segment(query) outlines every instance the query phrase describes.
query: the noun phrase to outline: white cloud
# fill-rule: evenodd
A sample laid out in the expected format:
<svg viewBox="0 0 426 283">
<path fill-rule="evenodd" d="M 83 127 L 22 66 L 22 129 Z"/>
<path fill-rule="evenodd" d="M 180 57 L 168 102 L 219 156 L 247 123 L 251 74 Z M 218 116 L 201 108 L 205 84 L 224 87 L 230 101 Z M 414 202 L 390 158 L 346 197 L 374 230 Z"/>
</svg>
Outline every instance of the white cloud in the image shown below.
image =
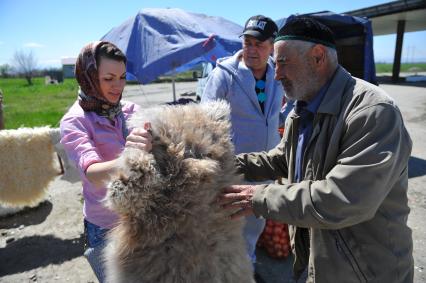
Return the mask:
<svg viewBox="0 0 426 283">
<path fill-rule="evenodd" d="M 60 64 L 61 61 L 58 59 L 45 59 L 47 60 L 42 60 L 39 62 L 46 64 L 51 64 L 53 63 Z"/>
<path fill-rule="evenodd" d="M 70 65 L 75 64 L 77 59 L 76 57 L 67 56 L 63 56 L 62 55 L 61 60 L 62 65 Z"/>
<path fill-rule="evenodd" d="M 60 56 L 60 59 L 75 58 L 76 60 L 76 57 L 74 56 Z"/>
<path fill-rule="evenodd" d="M 41 67 L 60 67 L 61 65 L 61 63 L 60 59 L 43 59 L 45 60 L 40 60 L 39 62 Z"/>
<path fill-rule="evenodd" d="M 25 42 L 24 47 L 35 48 L 42 48 L 45 46 L 43 45 L 38 43 L 32 42 L 28 42 L 30 43 L 26 43 Z"/>
</svg>

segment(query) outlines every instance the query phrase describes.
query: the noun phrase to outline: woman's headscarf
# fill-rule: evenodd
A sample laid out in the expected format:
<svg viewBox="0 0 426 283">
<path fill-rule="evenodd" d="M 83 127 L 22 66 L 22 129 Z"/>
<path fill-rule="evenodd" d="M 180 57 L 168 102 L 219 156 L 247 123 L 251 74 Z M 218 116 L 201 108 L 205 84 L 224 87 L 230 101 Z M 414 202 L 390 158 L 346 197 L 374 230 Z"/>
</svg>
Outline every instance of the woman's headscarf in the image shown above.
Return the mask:
<svg viewBox="0 0 426 283">
<path fill-rule="evenodd" d="M 75 70 L 76 79 L 80 86 L 79 93 L 79 103 L 84 111 L 91 111 L 95 112 L 99 115 L 112 119 L 116 116 L 121 113 L 121 107 L 120 100 L 115 104 L 109 102 L 103 95 L 100 86 L 100 84 L 96 58 L 97 57 L 97 53 L 100 47 L 109 42 L 101 41 L 95 41 L 97 42 L 92 42 L 83 47 L 77 59 Z"/>
</svg>

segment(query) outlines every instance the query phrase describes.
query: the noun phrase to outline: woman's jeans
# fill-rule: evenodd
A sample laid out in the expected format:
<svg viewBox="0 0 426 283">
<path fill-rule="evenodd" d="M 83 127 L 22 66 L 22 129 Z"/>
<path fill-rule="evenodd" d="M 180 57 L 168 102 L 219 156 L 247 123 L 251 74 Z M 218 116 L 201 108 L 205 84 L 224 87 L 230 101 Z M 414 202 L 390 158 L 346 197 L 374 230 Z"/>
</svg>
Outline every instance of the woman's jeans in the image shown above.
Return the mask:
<svg viewBox="0 0 426 283">
<path fill-rule="evenodd" d="M 92 269 L 100 283 L 103 283 L 105 279 L 104 270 L 105 267 L 104 262 L 103 251 L 106 245 L 106 241 L 105 236 L 109 229 L 104 229 L 96 225 L 84 220 L 85 236 L 85 250 L 84 255 L 90 264 Z"/>
</svg>

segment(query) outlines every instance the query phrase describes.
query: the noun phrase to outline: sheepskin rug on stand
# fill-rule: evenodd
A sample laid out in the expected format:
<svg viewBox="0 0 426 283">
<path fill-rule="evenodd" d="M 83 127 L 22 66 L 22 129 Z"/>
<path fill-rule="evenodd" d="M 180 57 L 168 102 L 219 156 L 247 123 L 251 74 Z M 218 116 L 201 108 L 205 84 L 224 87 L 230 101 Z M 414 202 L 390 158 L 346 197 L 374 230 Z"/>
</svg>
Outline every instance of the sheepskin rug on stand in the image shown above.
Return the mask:
<svg viewBox="0 0 426 283">
<path fill-rule="evenodd" d="M 233 146 L 230 139 L 229 106 L 224 102 L 214 102 L 205 104 L 191 104 L 175 106 L 162 106 L 150 109 L 145 109 L 135 114 L 129 123 L 130 127 L 142 127 L 147 120 L 151 123 L 153 139 L 153 148 L 151 154 L 137 149 L 126 149 L 120 158 L 120 176 L 110 184 L 106 202 L 108 206 L 120 215 L 119 225 L 111 231 L 105 253 L 107 282 L 177 283 L 206 282 L 225 282 L 229 283 L 254 282 L 252 265 L 246 253 L 245 243 L 242 234 L 243 220 L 229 220 L 230 211 L 225 211 L 215 203 L 220 189 L 240 181 L 235 172 Z"/>
<path fill-rule="evenodd" d="M 54 138 L 59 135 L 59 129 L 53 129 L 49 127 L 37 127 L 35 128 L 21 128 L 14 130 L 1 130 L 0 133 L 0 204 L 13 207 L 35 206 L 45 199 L 49 183 L 61 172 L 58 157 L 54 149 Z"/>
</svg>

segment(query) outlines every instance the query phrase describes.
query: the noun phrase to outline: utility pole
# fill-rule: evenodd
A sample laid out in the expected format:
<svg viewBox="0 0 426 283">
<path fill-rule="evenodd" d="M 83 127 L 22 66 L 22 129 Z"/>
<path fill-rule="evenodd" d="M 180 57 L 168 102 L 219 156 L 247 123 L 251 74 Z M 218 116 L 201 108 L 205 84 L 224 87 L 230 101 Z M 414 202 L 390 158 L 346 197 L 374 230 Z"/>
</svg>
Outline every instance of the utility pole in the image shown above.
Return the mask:
<svg viewBox="0 0 426 283">
<path fill-rule="evenodd" d="M 409 63 L 409 56 L 410 50 L 410 46 L 407 46 L 406 49 L 406 56 L 405 63 Z"/>
<path fill-rule="evenodd" d="M 415 46 L 412 46 L 412 58 L 411 62 L 414 63 L 415 63 Z"/>
</svg>

